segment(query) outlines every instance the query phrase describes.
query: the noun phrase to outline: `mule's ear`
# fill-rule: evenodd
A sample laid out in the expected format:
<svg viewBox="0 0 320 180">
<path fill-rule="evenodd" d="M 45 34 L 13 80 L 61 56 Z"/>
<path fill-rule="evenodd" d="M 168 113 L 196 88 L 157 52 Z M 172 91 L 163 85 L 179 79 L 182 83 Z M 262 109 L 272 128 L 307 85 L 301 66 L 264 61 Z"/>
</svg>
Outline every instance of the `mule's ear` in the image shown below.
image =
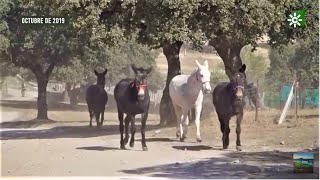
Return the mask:
<svg viewBox="0 0 320 180">
<path fill-rule="evenodd" d="M 146 70 L 147 75 L 148 74 L 154 69 L 151 67 L 147 69 Z"/>
<path fill-rule="evenodd" d="M 199 69 L 201 66 L 201 65 L 196 59 L 195 61 Z"/>
<path fill-rule="evenodd" d="M 208 68 L 208 61 L 206 60 L 203 65 L 207 68 Z"/>
<path fill-rule="evenodd" d="M 105 69 L 105 71 L 101 74 L 106 75 L 107 71 L 107 69 Z"/>
<path fill-rule="evenodd" d="M 239 70 L 239 72 L 244 73 L 246 69 L 246 65 L 244 63 Z"/>
<path fill-rule="evenodd" d="M 99 74 L 95 69 L 94 71 L 95 75 L 99 75 Z"/>
<path fill-rule="evenodd" d="M 135 74 L 136 73 L 137 75 L 137 67 L 133 64 L 131 64 L 131 67 Z"/>
</svg>

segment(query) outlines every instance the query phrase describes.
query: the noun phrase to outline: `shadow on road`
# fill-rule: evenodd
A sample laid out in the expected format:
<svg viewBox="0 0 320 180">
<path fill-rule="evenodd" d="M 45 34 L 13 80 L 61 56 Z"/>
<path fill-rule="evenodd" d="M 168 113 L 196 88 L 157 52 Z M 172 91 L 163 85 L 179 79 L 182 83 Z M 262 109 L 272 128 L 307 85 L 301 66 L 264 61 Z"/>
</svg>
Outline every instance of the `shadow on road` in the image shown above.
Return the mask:
<svg viewBox="0 0 320 180">
<path fill-rule="evenodd" d="M 35 120 L 23 121 L 12 121 L 4 122 L 0 123 L 0 127 L 3 128 L 35 128 L 35 127 L 47 124 L 53 124 L 58 122 L 51 120 L 43 120 L 33 119 Z"/>
<path fill-rule="evenodd" d="M 194 146 L 173 146 L 171 147 L 178 150 L 182 150 L 195 151 L 208 150 L 212 150 L 216 148 L 210 147 L 212 146 L 200 145 L 196 145 Z M 216 149 L 217 150 L 221 150 L 221 147 L 220 149 Z"/>
<path fill-rule="evenodd" d="M 174 142 L 178 140 L 168 138 L 164 138 L 158 137 L 160 138 L 146 138 L 146 141 L 149 142 Z M 137 139 L 136 141 L 141 141 L 141 139 Z"/>
<path fill-rule="evenodd" d="M 0 103 L 1 106 L 6 107 L 18 109 L 37 109 L 37 102 L 35 101 L 31 101 L 13 100 L 1 100 Z M 49 110 L 52 111 L 68 111 L 70 110 L 75 111 L 79 111 L 83 112 L 88 111 L 87 106 L 86 104 L 80 104 L 72 106 L 69 104 L 64 103 L 60 102 L 57 102 L 53 103 L 49 103 L 48 106 Z"/>
<path fill-rule="evenodd" d="M 75 149 L 86 150 L 99 151 L 114 150 L 119 150 L 119 148 L 111 147 L 97 146 L 92 146 L 88 147 L 79 147 Z"/>
<path fill-rule="evenodd" d="M 297 174 L 293 173 L 293 167 L 292 152 L 283 152 L 267 151 L 265 152 L 229 152 L 225 154 L 225 157 L 216 157 L 194 162 L 180 163 L 176 163 L 132 169 L 120 171 L 124 173 L 134 175 L 140 175 L 152 177 L 174 178 L 185 179 L 193 179 L 198 178 L 202 179 L 211 178 L 223 178 L 221 179 L 230 178 L 275 178 L 279 179 L 284 178 L 319 178 L 319 163 L 314 168 L 314 174 Z M 319 156 L 318 150 L 312 150 L 315 154 L 315 161 L 317 161 Z M 233 161 L 238 160 L 240 161 Z"/>
<path fill-rule="evenodd" d="M 86 138 L 102 136 L 109 135 L 114 135 L 119 134 L 119 129 L 118 125 L 106 125 L 99 129 L 98 130 L 95 126 L 91 127 L 87 125 L 83 126 L 59 126 L 48 129 L 32 130 L 13 130 L 1 131 L 1 140 L 27 139 L 46 139 L 69 138 Z M 148 131 L 156 129 L 160 126 L 156 125 L 147 125 L 146 130 Z M 140 129 L 141 125 L 136 125 L 137 128 Z"/>
</svg>

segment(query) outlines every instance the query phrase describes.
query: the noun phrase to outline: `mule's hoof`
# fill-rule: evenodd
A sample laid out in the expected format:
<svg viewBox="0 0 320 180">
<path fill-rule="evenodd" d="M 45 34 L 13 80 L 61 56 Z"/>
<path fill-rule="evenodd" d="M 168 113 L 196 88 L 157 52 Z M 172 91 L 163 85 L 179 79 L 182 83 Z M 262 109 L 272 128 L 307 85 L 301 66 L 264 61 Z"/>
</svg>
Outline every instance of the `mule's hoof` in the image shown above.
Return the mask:
<svg viewBox="0 0 320 180">
<path fill-rule="evenodd" d="M 89 127 L 92 127 L 92 124 L 89 124 Z"/>
<path fill-rule="evenodd" d="M 134 146 L 134 142 L 130 142 L 130 147 L 133 148 Z"/>
<path fill-rule="evenodd" d="M 240 146 L 236 146 L 236 148 L 238 151 L 242 151 L 242 147 Z"/>
<path fill-rule="evenodd" d="M 224 151 L 225 150 L 228 149 L 228 146 L 223 146 Z"/>
<path fill-rule="evenodd" d="M 126 146 L 129 140 L 129 137 L 125 137 L 124 139 L 124 143 Z"/>
<path fill-rule="evenodd" d="M 176 137 L 179 138 L 180 136 L 180 132 L 176 132 Z"/>
<path fill-rule="evenodd" d="M 185 137 L 180 137 L 180 141 L 183 142 L 185 142 L 183 141 L 187 138 Z"/>
<path fill-rule="evenodd" d="M 146 147 L 142 147 L 143 151 L 148 151 L 148 147 L 144 146 Z"/>
<path fill-rule="evenodd" d="M 202 142 L 202 139 L 200 138 L 196 138 L 197 142 Z"/>
<path fill-rule="evenodd" d="M 125 146 L 126 145 L 120 145 L 120 149 L 126 149 Z"/>
</svg>

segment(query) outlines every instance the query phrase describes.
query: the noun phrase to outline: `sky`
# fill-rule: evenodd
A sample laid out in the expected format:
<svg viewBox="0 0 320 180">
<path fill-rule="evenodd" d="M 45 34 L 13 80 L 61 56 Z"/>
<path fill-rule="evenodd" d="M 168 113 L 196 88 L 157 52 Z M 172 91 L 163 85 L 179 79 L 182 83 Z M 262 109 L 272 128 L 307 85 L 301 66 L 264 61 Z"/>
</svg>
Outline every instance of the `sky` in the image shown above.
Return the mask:
<svg viewBox="0 0 320 180">
<path fill-rule="evenodd" d="M 314 159 L 314 154 L 312 153 L 305 153 L 299 152 L 301 153 L 294 153 L 293 156 L 294 159 L 301 159 L 299 158 L 308 159 Z"/>
</svg>

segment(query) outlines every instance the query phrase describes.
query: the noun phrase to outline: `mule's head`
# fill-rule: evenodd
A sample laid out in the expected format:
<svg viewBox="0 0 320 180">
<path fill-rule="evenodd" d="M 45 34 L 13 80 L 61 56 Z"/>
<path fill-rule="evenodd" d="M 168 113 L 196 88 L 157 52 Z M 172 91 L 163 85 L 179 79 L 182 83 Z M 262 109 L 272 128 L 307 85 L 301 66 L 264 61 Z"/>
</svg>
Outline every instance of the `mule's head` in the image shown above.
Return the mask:
<svg viewBox="0 0 320 180">
<path fill-rule="evenodd" d="M 105 86 L 105 80 L 106 82 L 105 76 L 107 72 L 107 69 L 105 69 L 105 71 L 101 73 L 98 73 L 95 69 L 94 72 L 97 77 L 97 84 L 100 85 Z"/>
<path fill-rule="evenodd" d="M 243 98 L 244 94 L 244 89 L 246 77 L 244 71 L 245 73 L 246 67 L 246 66 L 244 63 L 239 70 L 239 71 L 235 73 L 233 77 L 231 78 L 231 82 L 233 85 L 233 91 L 235 96 L 237 100 L 241 100 Z"/>
<path fill-rule="evenodd" d="M 145 91 L 147 87 L 147 80 L 148 74 L 152 71 L 152 67 L 151 67 L 147 69 L 142 68 L 138 68 L 133 64 L 131 65 L 133 72 L 134 70 L 135 75 L 135 79 L 132 85 L 136 89 L 137 93 L 138 100 L 143 100 L 145 97 Z"/>
<path fill-rule="evenodd" d="M 206 93 L 210 93 L 211 91 L 210 79 L 211 73 L 210 73 L 207 60 L 205 61 L 203 65 L 201 65 L 196 59 L 195 61 L 198 67 L 198 69 L 196 73 L 196 78 L 198 81 L 202 83 L 202 90 Z"/>
</svg>

